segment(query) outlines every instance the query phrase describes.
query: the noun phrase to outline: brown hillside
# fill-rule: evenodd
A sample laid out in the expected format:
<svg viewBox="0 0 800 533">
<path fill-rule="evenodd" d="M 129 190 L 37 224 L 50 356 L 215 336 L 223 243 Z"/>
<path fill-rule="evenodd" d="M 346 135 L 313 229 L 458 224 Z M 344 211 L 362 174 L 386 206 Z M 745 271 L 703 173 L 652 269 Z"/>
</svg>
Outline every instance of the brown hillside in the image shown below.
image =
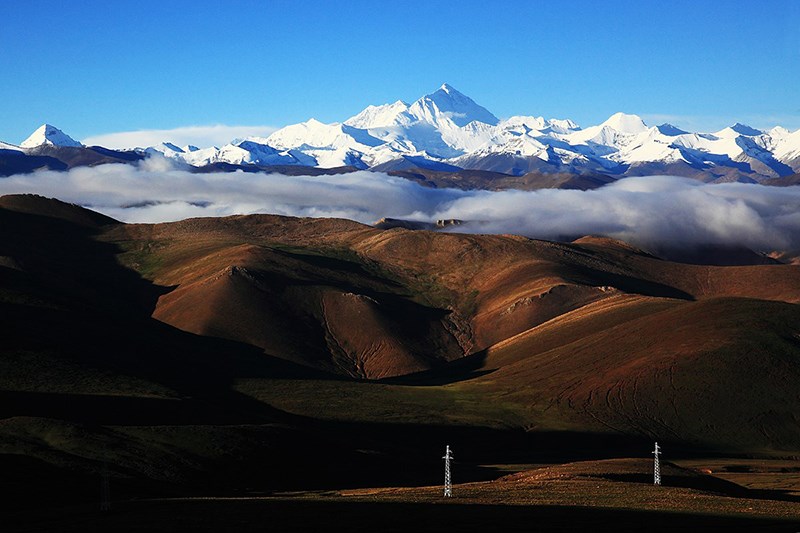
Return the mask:
<svg viewBox="0 0 800 533">
<path fill-rule="evenodd" d="M 700 446 L 724 443 L 731 449 L 756 446 L 768 440 L 775 450 L 789 450 L 797 446 L 797 411 L 800 407 L 796 384 L 800 376 L 799 353 L 800 312 L 794 304 L 725 298 L 686 303 L 619 296 L 617 302 L 592 304 L 489 348 L 485 367 L 494 371 L 476 380 L 508 394 L 531 411 L 531 424 L 570 420 L 578 427 L 604 428 L 660 439 L 688 440 Z"/>
<path fill-rule="evenodd" d="M 446 398 L 461 410 L 453 418 L 490 426 L 509 424 L 535 431 L 589 431 L 673 440 L 697 446 L 779 452 L 800 449 L 796 384 L 800 374 L 800 318 L 800 267 L 791 265 L 711 266 L 668 262 L 616 241 L 588 237 L 572 243 L 547 242 L 506 235 L 469 235 L 395 229 L 381 230 L 345 220 L 292 218 L 268 215 L 199 219 L 156 225 L 110 224 L 80 231 L 47 214 L 61 204 L 42 201 L 44 216 L 0 209 L 4 222 L 32 230 L 4 235 L 4 296 L 34 314 L 27 302 L 37 297 L 50 306 L 104 313 L 101 330 L 118 331 L 129 324 L 114 317 L 154 318 L 166 325 L 163 333 L 148 330 L 147 340 L 182 329 L 194 343 L 217 339 L 257 348 L 266 361 L 282 360 L 348 378 L 381 379 L 418 373 L 420 390 L 391 386 L 336 389 L 355 398 L 337 417 L 372 418 L 360 405 L 390 404 L 399 420 L 438 417 L 429 399 Z M 330 405 L 322 384 L 295 389 L 301 397 L 281 399 L 294 413 L 317 417 Z M 265 377 L 255 377 L 244 390 L 259 402 L 274 405 L 278 386 Z M 18 344 L 23 346 L 33 330 L 24 329 Z M 178 389 L 172 379 L 163 384 L 170 392 Z M 437 379 L 424 381 L 433 370 Z M 8 316 L 22 316 L 11 308 Z"/>
<path fill-rule="evenodd" d="M 21 213 L 25 213 L 61 219 L 81 226 L 96 227 L 112 224 L 118 224 L 119 222 L 111 218 L 96 212 L 85 209 L 79 206 L 31 194 L 0 196 L 0 208 Z"/>
<path fill-rule="evenodd" d="M 702 477 L 664 465 L 665 487 L 649 485 L 648 461 L 567 465 L 518 478 L 486 482 L 523 465 L 642 455 L 657 438 L 671 458 L 754 455 L 796 457 L 800 451 L 800 306 L 800 267 L 789 265 L 721 267 L 671 263 L 614 241 L 589 237 L 570 244 L 521 238 L 373 228 L 345 220 L 301 219 L 266 215 L 187 220 L 170 224 L 124 225 L 67 203 L 26 196 L 0 199 L 0 458 L 6 506 L 16 510 L 10 521 L 30 530 L 30 516 L 43 516 L 41 529 L 86 528 L 86 519 L 54 521 L 42 509 L 49 506 L 113 518 L 136 530 L 125 507 L 173 496 L 238 497 L 310 489 L 322 499 L 342 488 L 389 487 L 368 498 L 427 498 L 463 514 L 463 507 L 441 504 L 440 482 L 444 443 L 456 450 L 456 497 L 504 504 L 493 518 L 546 501 L 559 521 L 572 520 L 574 508 L 653 509 L 653 501 L 671 500 L 670 512 L 736 512 L 745 504 L 768 516 L 784 516 L 791 502 L 759 500 L 757 506 Z M 110 513 L 97 513 L 99 486 L 107 471 L 115 505 Z M 307 496 L 298 501 L 301 516 L 309 516 Z M 526 529 L 533 520 L 517 515 Z M 330 517 L 329 508 L 312 515 Z"/>
<path fill-rule="evenodd" d="M 267 353 L 318 368 L 358 377 L 379 378 L 420 371 L 483 349 L 591 303 L 622 294 L 686 300 L 734 296 L 794 302 L 800 301 L 800 269 L 791 265 L 716 267 L 665 262 L 618 242 L 594 238 L 563 244 L 507 236 L 476 236 L 400 229 L 381 230 L 342 220 L 292 218 L 258 215 L 208 219 L 194 219 L 171 224 L 124 226 L 107 233 L 105 238 L 129 250 L 121 259 L 160 285 L 175 288 L 160 299 L 152 316 L 188 331 L 247 342 L 262 347 Z"/>
</svg>

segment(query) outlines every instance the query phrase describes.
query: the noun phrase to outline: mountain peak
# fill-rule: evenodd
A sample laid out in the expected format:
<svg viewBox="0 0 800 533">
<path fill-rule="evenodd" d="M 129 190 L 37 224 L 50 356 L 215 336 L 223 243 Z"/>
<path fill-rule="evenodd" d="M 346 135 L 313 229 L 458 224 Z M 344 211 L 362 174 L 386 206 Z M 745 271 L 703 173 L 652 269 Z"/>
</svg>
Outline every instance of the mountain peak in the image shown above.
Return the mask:
<svg viewBox="0 0 800 533">
<path fill-rule="evenodd" d="M 170 142 L 164 142 L 157 146 L 163 148 L 164 148 L 174 152 L 180 153 L 184 153 L 184 150 L 176 145 Z"/>
<path fill-rule="evenodd" d="M 43 124 L 24 141 L 19 145 L 23 148 L 31 148 L 43 145 L 47 145 L 73 147 L 80 147 L 84 145 L 76 141 L 59 129 L 49 124 Z"/>
<path fill-rule="evenodd" d="M 451 120 L 457 126 L 462 127 L 471 122 L 476 121 L 492 125 L 498 125 L 499 119 L 486 109 L 447 83 L 444 83 L 438 90 L 419 99 L 408 110 L 416 117 L 429 122 L 436 122 L 436 115 L 443 115 Z"/>
<path fill-rule="evenodd" d="M 370 105 L 358 114 L 346 120 L 343 124 L 358 128 L 365 129 L 389 126 L 396 123 L 399 116 L 407 110 L 409 106 L 401 100 L 398 100 L 392 104 L 386 104 L 378 106 Z"/>
<path fill-rule="evenodd" d="M 646 131 L 648 128 L 639 115 L 627 114 L 621 112 L 617 112 L 600 125 L 603 126 L 607 126 L 624 133 L 640 133 Z"/>
<path fill-rule="evenodd" d="M 737 122 L 730 128 L 734 131 L 742 135 L 749 136 L 755 136 L 763 134 L 762 130 L 758 130 L 747 125 Z"/>
<path fill-rule="evenodd" d="M 655 127 L 661 134 L 669 136 L 676 136 L 688 133 L 672 124 L 668 123 L 664 123 Z"/>
<path fill-rule="evenodd" d="M 459 91 L 448 83 L 443 83 L 436 91 L 430 94 L 426 95 L 426 97 L 432 97 L 435 95 L 446 95 L 453 99 L 466 99 L 472 101 L 471 99 Z"/>
<path fill-rule="evenodd" d="M 725 128 L 717 132 L 713 133 L 713 135 L 719 138 L 735 138 L 739 136 L 743 136 L 750 137 L 762 135 L 765 132 L 753 128 L 744 124 L 738 122 L 733 125 Z"/>
</svg>

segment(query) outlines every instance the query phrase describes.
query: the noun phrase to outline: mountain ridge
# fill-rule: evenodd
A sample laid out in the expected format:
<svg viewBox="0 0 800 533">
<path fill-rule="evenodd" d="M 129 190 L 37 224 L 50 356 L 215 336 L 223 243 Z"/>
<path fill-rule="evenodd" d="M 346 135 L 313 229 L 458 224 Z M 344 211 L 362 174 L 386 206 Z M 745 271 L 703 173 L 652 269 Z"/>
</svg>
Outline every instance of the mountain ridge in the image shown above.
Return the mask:
<svg viewBox="0 0 800 533">
<path fill-rule="evenodd" d="M 582 128 L 570 120 L 517 115 L 502 120 L 446 82 L 435 91 L 409 104 L 401 100 L 388 104 L 370 106 L 343 121 L 326 124 L 312 118 L 302 123 L 288 125 L 265 137 L 247 137 L 219 147 L 181 149 L 166 138 L 161 144 L 131 150 L 141 157 L 159 155 L 198 168 L 220 163 L 258 166 L 287 165 L 323 168 L 352 167 L 356 169 L 429 170 L 453 169 L 490 171 L 517 176 L 530 172 L 584 174 L 602 173 L 614 177 L 675 172 L 709 182 L 733 181 L 770 182 L 800 172 L 800 130 L 792 132 L 779 126 L 764 132 L 738 122 L 714 133 L 688 132 L 670 124 L 648 125 L 637 115 L 617 112 L 600 124 Z M 26 153 L 42 146 L 80 148 L 81 144 L 51 125 L 44 124 L 18 147 L 4 143 L 0 147 L 8 152 L 16 150 Z"/>
</svg>

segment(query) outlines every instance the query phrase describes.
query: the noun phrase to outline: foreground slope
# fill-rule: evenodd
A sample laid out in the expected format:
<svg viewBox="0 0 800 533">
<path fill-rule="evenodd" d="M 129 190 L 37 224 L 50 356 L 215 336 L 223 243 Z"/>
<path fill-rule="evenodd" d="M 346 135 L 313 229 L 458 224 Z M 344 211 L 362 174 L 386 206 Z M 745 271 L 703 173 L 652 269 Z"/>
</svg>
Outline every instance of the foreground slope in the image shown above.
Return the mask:
<svg viewBox="0 0 800 533">
<path fill-rule="evenodd" d="M 653 486 L 650 459 L 624 459 L 576 462 L 531 469 L 485 482 L 454 482 L 452 498 L 443 498 L 440 486 L 373 488 L 222 497 L 150 499 L 115 502 L 112 513 L 98 513 L 87 508 L 72 508 L 29 515 L 16 510 L 5 517 L 8 531 L 42 530 L 56 523 L 61 531 L 109 530 L 120 531 L 226 531 L 235 523 L 237 531 L 262 531 L 266 522 L 273 531 L 301 531 L 329 529 L 332 520 L 346 522 L 348 531 L 374 531 L 378 523 L 381 531 L 481 531 L 501 527 L 503 531 L 530 532 L 532 526 L 544 531 L 641 531 L 645 523 L 648 531 L 793 531 L 800 520 L 800 501 L 771 490 L 748 489 L 712 475 L 665 462 L 662 471 L 663 486 Z"/>
</svg>

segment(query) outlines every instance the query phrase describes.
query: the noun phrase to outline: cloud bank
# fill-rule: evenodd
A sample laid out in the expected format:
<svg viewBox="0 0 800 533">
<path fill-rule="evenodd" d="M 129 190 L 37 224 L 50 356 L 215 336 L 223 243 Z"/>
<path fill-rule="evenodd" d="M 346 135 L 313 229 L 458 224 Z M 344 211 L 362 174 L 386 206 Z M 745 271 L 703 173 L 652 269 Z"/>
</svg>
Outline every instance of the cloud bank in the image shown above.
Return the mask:
<svg viewBox="0 0 800 533">
<path fill-rule="evenodd" d="M 696 244 L 738 245 L 761 251 L 800 249 L 800 186 L 781 188 L 739 183 L 709 185 L 685 178 L 662 176 L 627 178 L 597 190 L 479 191 L 425 188 L 401 178 L 365 171 L 329 176 L 288 176 L 277 174 L 224 173 L 196 174 L 175 168 L 164 158 L 150 158 L 138 166 L 116 165 L 76 168 L 66 172 L 44 171 L 0 179 L 0 194 L 33 193 L 83 205 L 126 222 L 162 222 L 194 217 L 263 213 L 310 217 L 340 217 L 370 224 L 383 217 L 430 221 L 455 218 L 471 222 L 457 227 L 457 231 L 479 233 L 512 233 L 542 239 L 567 239 L 590 234 L 614 237 L 647 249 Z"/>
<path fill-rule="evenodd" d="M 220 146 L 230 143 L 233 139 L 254 136 L 266 137 L 278 129 L 272 126 L 233 126 L 217 124 L 219 125 L 195 126 L 190 126 L 171 129 L 164 129 L 142 130 L 104 134 L 89 137 L 82 140 L 83 144 L 90 146 L 97 145 L 115 149 L 124 149 L 153 146 L 165 142 L 170 142 L 178 146 L 194 145 L 200 148 L 204 148 L 212 146 Z"/>
</svg>

